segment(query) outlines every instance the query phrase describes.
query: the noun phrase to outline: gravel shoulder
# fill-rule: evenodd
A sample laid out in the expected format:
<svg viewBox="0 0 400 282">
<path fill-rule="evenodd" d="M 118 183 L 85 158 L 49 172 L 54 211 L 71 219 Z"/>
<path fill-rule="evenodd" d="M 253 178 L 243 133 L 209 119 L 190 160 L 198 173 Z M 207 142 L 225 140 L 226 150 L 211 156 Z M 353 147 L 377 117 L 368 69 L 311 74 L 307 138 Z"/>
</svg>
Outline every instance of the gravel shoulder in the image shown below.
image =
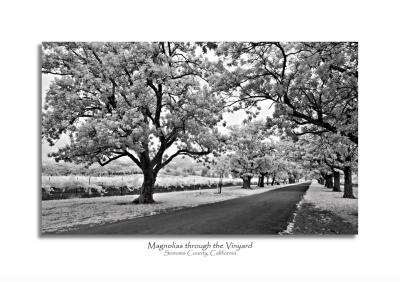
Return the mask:
<svg viewBox="0 0 400 282">
<path fill-rule="evenodd" d="M 298 207 L 292 223 L 290 224 L 286 233 L 293 234 L 358 234 L 358 199 L 347 199 L 343 198 L 343 192 L 334 192 L 317 183 L 313 182 Z M 358 198 L 358 188 L 354 186 L 354 195 Z"/>
<path fill-rule="evenodd" d="M 61 232 L 76 229 L 82 226 L 94 226 L 118 221 L 168 212 L 188 207 L 194 207 L 200 205 L 218 202 L 241 197 L 253 195 L 297 184 L 272 186 L 268 186 L 263 188 L 243 189 L 239 186 L 223 187 L 222 194 L 217 194 L 215 189 L 161 193 L 154 194 L 155 204 L 132 205 L 131 201 L 138 196 L 136 195 L 92 198 L 42 201 L 42 210 L 41 227 L 42 233 L 53 232 Z"/>
</svg>

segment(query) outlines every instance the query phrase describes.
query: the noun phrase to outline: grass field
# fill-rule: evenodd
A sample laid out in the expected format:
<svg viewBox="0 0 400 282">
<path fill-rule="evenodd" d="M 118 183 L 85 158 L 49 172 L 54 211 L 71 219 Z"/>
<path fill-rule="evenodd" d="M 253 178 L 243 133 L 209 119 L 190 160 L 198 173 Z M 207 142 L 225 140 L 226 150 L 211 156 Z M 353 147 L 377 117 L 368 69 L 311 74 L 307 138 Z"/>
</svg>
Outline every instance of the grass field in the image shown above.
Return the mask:
<svg viewBox="0 0 400 282">
<path fill-rule="evenodd" d="M 142 185 L 143 175 L 137 174 L 132 175 L 114 176 L 85 176 L 81 175 L 59 176 L 50 176 L 42 175 L 42 186 L 49 186 L 59 188 L 63 188 L 69 186 L 77 186 L 78 184 L 81 186 L 93 185 L 122 187 L 123 186 L 138 188 Z M 158 175 L 156 182 L 156 185 L 167 187 L 170 186 L 182 185 L 184 186 L 196 184 L 204 184 L 215 185 L 219 182 L 219 178 L 215 178 L 192 175 L 186 176 Z M 222 183 L 230 183 L 238 185 L 242 182 L 241 179 L 224 178 Z M 255 177 L 252 181 L 258 181 Z"/>
</svg>

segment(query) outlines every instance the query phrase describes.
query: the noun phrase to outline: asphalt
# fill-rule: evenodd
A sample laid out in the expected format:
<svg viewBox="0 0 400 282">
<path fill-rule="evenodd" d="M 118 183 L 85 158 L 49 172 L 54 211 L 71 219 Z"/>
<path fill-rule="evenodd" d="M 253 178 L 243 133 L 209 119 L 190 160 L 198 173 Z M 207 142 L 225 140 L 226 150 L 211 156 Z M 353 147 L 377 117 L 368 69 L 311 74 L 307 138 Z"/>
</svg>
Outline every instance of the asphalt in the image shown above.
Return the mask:
<svg viewBox="0 0 400 282">
<path fill-rule="evenodd" d="M 167 213 L 150 216 L 131 219 L 93 227 L 86 227 L 61 234 L 89 235 L 124 234 L 155 234 L 162 235 L 167 234 L 171 235 L 206 234 L 277 234 L 285 229 L 293 214 L 296 209 L 297 204 L 309 187 L 311 183 L 304 183 L 296 185 L 290 186 L 258 194 L 210 204 L 203 205 L 191 208 L 187 208 Z"/>
</svg>

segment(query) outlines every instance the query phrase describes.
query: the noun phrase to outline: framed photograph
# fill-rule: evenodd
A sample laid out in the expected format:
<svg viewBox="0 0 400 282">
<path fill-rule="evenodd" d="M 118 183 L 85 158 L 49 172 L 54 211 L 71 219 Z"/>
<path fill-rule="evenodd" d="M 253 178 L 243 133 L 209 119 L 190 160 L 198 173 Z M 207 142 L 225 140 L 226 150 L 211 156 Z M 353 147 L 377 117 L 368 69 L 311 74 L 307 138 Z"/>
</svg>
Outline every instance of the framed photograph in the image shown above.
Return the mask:
<svg viewBox="0 0 400 282">
<path fill-rule="evenodd" d="M 135 235 L 139 234 L 178 235 L 222 234 L 233 235 L 354 235 L 358 233 L 358 42 L 180 42 L 43 42 L 41 46 L 42 104 L 41 135 L 42 139 L 41 230 L 42 235 Z"/>
</svg>

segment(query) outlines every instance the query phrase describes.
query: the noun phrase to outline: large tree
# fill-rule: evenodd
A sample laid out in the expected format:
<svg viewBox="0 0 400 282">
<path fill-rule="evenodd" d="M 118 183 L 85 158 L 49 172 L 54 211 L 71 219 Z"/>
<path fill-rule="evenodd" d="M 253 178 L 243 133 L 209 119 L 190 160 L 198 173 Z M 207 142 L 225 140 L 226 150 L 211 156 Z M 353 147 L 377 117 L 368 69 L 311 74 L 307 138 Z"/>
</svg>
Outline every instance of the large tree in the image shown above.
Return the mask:
<svg viewBox="0 0 400 282">
<path fill-rule="evenodd" d="M 282 128 L 293 133 L 299 134 L 329 132 L 345 136 L 354 143 L 358 145 L 358 44 L 354 42 L 309 42 L 305 43 L 255 42 L 233 42 L 223 44 L 218 48 L 218 53 L 225 58 L 225 71 L 214 79 L 215 85 L 230 98 L 231 105 L 237 108 L 246 108 L 254 106 L 260 101 L 267 100 L 272 101 L 275 105 L 273 120 L 276 125 L 279 121 Z"/>
<path fill-rule="evenodd" d="M 175 42 L 139 43 L 65 43 L 44 43 L 42 49 L 42 73 L 52 74 L 55 78 L 46 94 L 42 125 L 42 136 L 52 145 L 65 134 L 69 136 L 69 143 L 50 155 L 57 160 L 87 164 L 98 163 L 103 166 L 122 157 L 128 157 L 143 171 L 144 179 L 139 196 L 134 203 L 153 203 L 153 188 L 159 171 L 180 154 L 198 158 L 209 154 L 217 143 L 218 133 L 215 126 L 222 118 L 221 108 L 222 102 L 208 84 L 208 78 L 213 72 L 215 66 L 199 54 L 199 47 L 195 44 Z"/>
</svg>

